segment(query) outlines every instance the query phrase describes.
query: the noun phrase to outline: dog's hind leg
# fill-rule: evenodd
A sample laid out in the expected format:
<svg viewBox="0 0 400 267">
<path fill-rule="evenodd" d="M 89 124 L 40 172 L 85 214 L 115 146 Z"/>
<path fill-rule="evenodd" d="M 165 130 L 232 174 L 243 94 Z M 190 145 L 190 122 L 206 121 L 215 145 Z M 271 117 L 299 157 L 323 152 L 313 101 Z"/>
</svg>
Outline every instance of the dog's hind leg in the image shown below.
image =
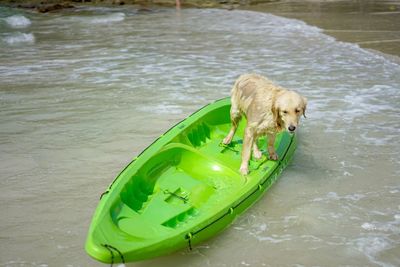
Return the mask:
<svg viewBox="0 0 400 267">
<path fill-rule="evenodd" d="M 232 103 L 231 110 L 230 109 L 231 125 L 232 123 L 231 128 L 228 134 L 223 140 L 223 144 L 230 144 L 236 131 L 241 118 L 241 114 L 239 110 L 236 106 L 236 105 Z"/>
</svg>

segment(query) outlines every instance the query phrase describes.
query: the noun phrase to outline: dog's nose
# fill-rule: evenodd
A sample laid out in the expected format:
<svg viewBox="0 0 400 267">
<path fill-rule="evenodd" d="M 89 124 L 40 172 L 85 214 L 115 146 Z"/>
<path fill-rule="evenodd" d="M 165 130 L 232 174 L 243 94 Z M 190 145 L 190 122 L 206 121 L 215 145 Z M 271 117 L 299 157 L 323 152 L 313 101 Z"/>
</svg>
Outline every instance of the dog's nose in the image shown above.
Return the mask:
<svg viewBox="0 0 400 267">
<path fill-rule="evenodd" d="M 290 132 L 294 132 L 296 129 L 296 127 L 292 125 L 291 124 L 288 128 L 288 129 Z"/>
</svg>

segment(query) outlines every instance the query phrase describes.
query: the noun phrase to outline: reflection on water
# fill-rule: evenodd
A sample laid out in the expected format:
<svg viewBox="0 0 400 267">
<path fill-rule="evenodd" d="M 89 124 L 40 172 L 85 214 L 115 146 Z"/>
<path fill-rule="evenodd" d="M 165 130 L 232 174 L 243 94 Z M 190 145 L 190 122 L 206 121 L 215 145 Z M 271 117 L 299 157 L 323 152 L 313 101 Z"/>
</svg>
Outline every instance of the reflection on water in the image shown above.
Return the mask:
<svg viewBox="0 0 400 267">
<path fill-rule="evenodd" d="M 400 232 L 399 136 L 400 66 L 351 44 L 338 42 L 315 28 L 298 21 L 247 11 L 203 10 L 160 10 L 143 14 L 130 7 L 119 8 L 86 8 L 55 14 L 24 14 L 19 11 L 0 8 L 0 147 L 1 191 L 0 222 L 0 266 L 100 266 L 85 254 L 83 246 L 91 217 L 101 193 L 128 162 L 169 127 L 210 101 L 227 96 L 236 77 L 245 72 L 257 72 L 267 76 L 283 86 L 297 90 L 309 98 L 308 119 L 304 120 L 299 136 L 299 146 L 292 165 L 287 168 L 279 182 L 251 209 L 219 236 L 195 248 L 193 252 L 182 251 L 170 256 L 127 266 L 287 266 L 338 265 L 359 266 L 399 266 Z"/>
</svg>

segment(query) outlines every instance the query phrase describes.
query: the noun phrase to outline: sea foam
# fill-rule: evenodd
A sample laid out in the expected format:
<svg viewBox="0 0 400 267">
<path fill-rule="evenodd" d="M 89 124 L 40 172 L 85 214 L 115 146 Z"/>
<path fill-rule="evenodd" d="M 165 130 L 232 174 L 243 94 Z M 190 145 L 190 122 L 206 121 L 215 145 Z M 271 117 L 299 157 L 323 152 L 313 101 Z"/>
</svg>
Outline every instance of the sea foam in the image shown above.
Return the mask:
<svg viewBox="0 0 400 267">
<path fill-rule="evenodd" d="M 354 241 L 354 244 L 358 251 L 359 251 L 365 255 L 370 261 L 380 266 L 388 266 L 392 267 L 394 265 L 387 263 L 383 262 L 379 260 L 379 256 L 385 252 L 393 248 L 393 244 L 391 240 L 385 237 L 371 236 L 367 236 L 369 237 L 362 237 Z"/>
<path fill-rule="evenodd" d="M 31 33 L 23 33 L 19 32 L 5 37 L 3 39 L 7 44 L 12 45 L 20 44 L 24 43 L 29 44 L 33 44 L 35 41 L 35 36 Z"/>
<path fill-rule="evenodd" d="M 107 15 L 102 15 L 94 16 L 90 18 L 89 23 L 103 23 L 118 22 L 123 21 L 125 18 L 125 14 L 121 12 L 117 12 Z"/>
<path fill-rule="evenodd" d="M 14 16 L 10 16 L 4 19 L 8 25 L 12 27 L 13 28 L 25 28 L 31 25 L 31 20 L 22 15 L 12 15 Z"/>
</svg>

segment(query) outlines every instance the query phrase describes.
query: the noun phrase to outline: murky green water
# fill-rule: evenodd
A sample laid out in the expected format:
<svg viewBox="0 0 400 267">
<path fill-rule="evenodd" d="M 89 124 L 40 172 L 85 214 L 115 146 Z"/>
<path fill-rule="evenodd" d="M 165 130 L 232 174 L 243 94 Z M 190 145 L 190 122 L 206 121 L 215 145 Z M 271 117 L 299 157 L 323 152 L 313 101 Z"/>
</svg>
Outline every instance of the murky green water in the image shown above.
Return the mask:
<svg viewBox="0 0 400 267">
<path fill-rule="evenodd" d="M 65 13 L 39 15 L 0 7 L 0 124 L 0 266 L 102 266 L 86 255 L 83 248 L 89 224 L 100 195 L 124 166 L 157 137 L 175 123 L 209 102 L 228 95 L 235 78 L 244 72 L 257 72 L 267 76 L 283 86 L 299 91 L 309 98 L 308 118 L 304 120 L 299 135 L 299 145 L 292 165 L 287 168 L 278 183 L 251 209 L 224 232 L 213 239 L 189 251 L 181 251 L 173 255 L 126 266 L 400 266 L 400 147 L 399 143 L 400 125 L 400 66 L 354 45 L 340 42 L 301 22 L 249 11 L 197 10 L 159 10 L 143 14 L 130 6 L 117 9 L 101 8 L 83 8 Z"/>
</svg>

